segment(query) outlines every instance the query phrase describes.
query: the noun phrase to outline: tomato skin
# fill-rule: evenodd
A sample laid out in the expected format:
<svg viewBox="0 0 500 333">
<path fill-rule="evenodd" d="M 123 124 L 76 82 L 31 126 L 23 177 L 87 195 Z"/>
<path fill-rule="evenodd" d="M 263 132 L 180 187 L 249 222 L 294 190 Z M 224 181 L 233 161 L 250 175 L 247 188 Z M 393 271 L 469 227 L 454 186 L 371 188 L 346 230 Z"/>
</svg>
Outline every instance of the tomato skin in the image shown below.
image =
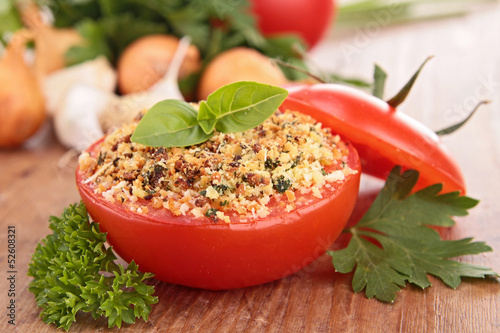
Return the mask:
<svg viewBox="0 0 500 333">
<path fill-rule="evenodd" d="M 403 113 L 397 111 L 382 100 L 350 87 L 333 84 L 317 84 L 317 85 L 289 87 L 289 98 L 282 104 L 281 109 L 307 109 L 311 112 L 325 112 L 325 125 L 352 143 L 360 155 L 363 172 L 385 180 L 392 169 L 395 165 L 400 165 L 405 169 L 417 169 L 420 173 L 420 178 L 414 189 L 415 191 L 436 183 L 443 183 L 443 193 L 454 191 L 460 191 L 463 195 L 466 190 L 465 182 L 459 167 L 443 143 L 434 132 L 419 122 Z"/>
<path fill-rule="evenodd" d="M 334 17 L 335 5 L 335 0 L 252 0 L 252 10 L 256 17 L 258 29 L 265 35 L 270 36 L 285 33 L 289 33 L 298 34 L 307 44 L 311 48 L 317 44 L 325 34 L 331 23 Z"/>
<path fill-rule="evenodd" d="M 134 260 L 139 266 L 141 271 L 154 273 L 157 279 L 170 283 L 212 290 L 239 288 L 256 285 L 280 279 L 301 269 L 312 262 L 326 251 L 344 228 L 353 209 L 358 194 L 361 169 L 358 156 L 353 146 L 348 144 L 349 152 L 348 165 L 359 172 L 347 176 L 340 186 L 334 189 L 326 189 L 323 199 L 317 199 L 310 205 L 300 207 L 288 213 L 281 209 L 265 218 L 260 218 L 248 223 L 212 223 L 208 218 L 196 219 L 185 216 L 173 216 L 171 212 L 165 209 L 155 210 L 151 207 L 147 215 L 126 210 L 120 203 L 112 203 L 105 201 L 101 195 L 95 194 L 92 187 L 84 181 L 83 173 L 76 169 L 76 180 L 80 195 L 92 219 L 100 225 L 101 231 L 108 233 L 108 241 L 119 256 L 128 262 Z M 97 154 L 99 141 L 87 150 L 92 154 Z"/>
</svg>

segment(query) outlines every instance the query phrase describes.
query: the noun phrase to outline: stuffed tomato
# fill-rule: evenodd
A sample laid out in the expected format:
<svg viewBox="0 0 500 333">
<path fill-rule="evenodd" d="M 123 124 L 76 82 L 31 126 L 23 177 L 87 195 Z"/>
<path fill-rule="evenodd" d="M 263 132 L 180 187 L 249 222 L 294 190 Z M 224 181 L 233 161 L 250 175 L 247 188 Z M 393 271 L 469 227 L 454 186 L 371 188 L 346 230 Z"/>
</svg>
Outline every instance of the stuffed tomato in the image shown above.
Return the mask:
<svg viewBox="0 0 500 333">
<path fill-rule="evenodd" d="M 317 110 L 279 110 L 262 124 L 246 132 L 225 134 L 216 132 L 209 140 L 201 144 L 181 148 L 147 147 L 129 140 L 137 124 L 131 124 L 115 131 L 91 146 L 80 157 L 76 177 L 78 189 L 90 215 L 108 235 L 108 241 L 115 251 L 126 261 L 134 260 L 142 271 L 154 273 L 157 279 L 170 283 L 213 290 L 237 288 L 261 284 L 282 278 L 303 268 L 325 252 L 342 231 L 353 209 L 358 193 L 361 168 L 356 149 L 320 122 L 327 114 Z"/>
</svg>

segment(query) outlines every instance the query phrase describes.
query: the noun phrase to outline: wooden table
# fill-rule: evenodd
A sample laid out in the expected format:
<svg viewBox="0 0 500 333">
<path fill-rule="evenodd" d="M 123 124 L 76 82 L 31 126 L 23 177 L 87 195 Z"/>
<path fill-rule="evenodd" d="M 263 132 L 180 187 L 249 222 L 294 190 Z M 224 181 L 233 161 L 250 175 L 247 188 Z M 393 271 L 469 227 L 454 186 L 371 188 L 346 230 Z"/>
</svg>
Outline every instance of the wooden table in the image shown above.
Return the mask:
<svg viewBox="0 0 500 333">
<path fill-rule="evenodd" d="M 492 5 L 488 10 L 457 18 L 399 26 L 388 26 L 386 21 L 376 20 L 354 31 L 340 33 L 335 31 L 330 38 L 312 52 L 312 57 L 321 67 L 346 75 L 370 79 L 374 62 L 379 63 L 388 72 L 387 97 L 396 91 L 428 55 L 435 55 L 422 74 L 412 94 L 401 109 L 434 129 L 439 129 L 465 116 L 465 112 L 481 98 L 493 101 L 481 110 L 465 128 L 443 139 L 463 169 L 471 196 L 482 201 L 468 216 L 457 219 L 457 225 L 444 233 L 446 240 L 473 236 L 477 240 L 485 241 L 498 252 L 461 258 L 465 262 L 488 266 L 500 273 L 500 225 L 499 221 L 500 149 L 500 8 Z M 496 279 L 479 280 L 467 279 L 454 291 L 432 277 L 433 286 L 423 291 L 410 285 L 399 294 L 394 304 L 385 304 L 352 292 L 350 275 L 336 274 L 326 255 L 299 272 L 279 281 L 255 287 L 237 290 L 213 292 L 154 282 L 160 302 L 154 306 L 149 322 L 123 327 L 122 331 L 178 332 L 182 331 L 225 332 L 500 332 L 500 285 Z M 30 279 L 26 275 L 28 263 L 37 242 L 48 234 L 48 215 L 59 215 L 64 207 L 78 200 L 73 177 L 75 158 L 58 144 L 47 127 L 24 148 L 12 151 L 0 151 L 0 268 L 2 272 L 0 279 L 0 332 L 53 332 L 55 328 L 42 323 L 33 296 L 27 289 Z M 16 230 L 15 298 L 8 296 L 7 235 L 9 225 Z M 105 319 L 94 321 L 87 315 L 81 315 L 72 328 L 72 332 L 107 331 Z M 12 298 L 16 303 L 16 326 L 8 324 L 8 304 Z"/>
</svg>

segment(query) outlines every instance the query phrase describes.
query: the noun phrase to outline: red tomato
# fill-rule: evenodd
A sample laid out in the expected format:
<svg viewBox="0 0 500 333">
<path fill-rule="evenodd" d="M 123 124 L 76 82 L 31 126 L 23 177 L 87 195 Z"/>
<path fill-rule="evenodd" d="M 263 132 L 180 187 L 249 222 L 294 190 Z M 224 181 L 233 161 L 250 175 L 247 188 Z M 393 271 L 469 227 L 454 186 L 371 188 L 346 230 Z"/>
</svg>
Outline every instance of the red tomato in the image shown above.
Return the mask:
<svg viewBox="0 0 500 333">
<path fill-rule="evenodd" d="M 288 98 L 282 105 L 282 109 L 298 109 L 325 115 L 322 118 L 316 114 L 315 118 L 353 144 L 360 155 L 363 172 L 384 179 L 395 165 L 400 165 L 405 169 L 414 169 L 420 171 L 420 177 L 415 190 L 437 183 L 443 183 L 443 192 L 458 191 L 465 193 L 465 182 L 459 167 L 439 138 L 434 132 L 419 122 L 403 113 L 397 111 L 385 102 L 377 98 L 350 87 L 332 84 L 319 84 L 310 86 L 296 86 L 289 88 L 290 92 Z"/>
<path fill-rule="evenodd" d="M 121 203 L 109 203 L 99 194 L 95 194 L 92 186 L 85 182 L 81 172 L 76 170 L 76 181 L 82 199 L 92 219 L 100 225 L 101 230 L 108 233 L 108 241 L 122 258 L 127 261 L 135 260 L 142 271 L 155 273 L 157 279 L 171 283 L 212 290 L 237 288 L 261 284 L 282 278 L 303 268 L 325 252 L 342 231 L 352 211 L 358 194 L 361 169 L 358 156 L 353 146 L 348 144 L 349 156 L 347 163 L 350 167 L 359 172 L 347 176 L 336 188 L 324 188 L 323 198 L 317 199 L 310 194 L 302 195 L 307 199 L 313 199 L 312 203 L 287 213 L 280 204 L 275 201 L 270 202 L 272 214 L 265 218 L 257 218 L 251 222 L 221 223 L 214 224 L 209 218 L 194 218 L 186 216 L 174 216 L 169 210 L 157 210 L 150 208 L 148 214 L 141 214 L 124 209 Z M 98 154 L 100 140 L 87 150 L 94 156 Z M 305 113 L 315 116 L 316 112 L 309 113 L 307 109 Z M 296 192 L 297 199 L 301 193 Z"/>
<path fill-rule="evenodd" d="M 317 44 L 324 35 L 332 22 L 335 8 L 334 4 L 334 0 L 252 0 L 252 9 L 255 14 L 258 28 L 264 35 L 269 36 L 284 33 L 289 33 L 298 34 L 307 44 L 310 48 Z"/>
</svg>

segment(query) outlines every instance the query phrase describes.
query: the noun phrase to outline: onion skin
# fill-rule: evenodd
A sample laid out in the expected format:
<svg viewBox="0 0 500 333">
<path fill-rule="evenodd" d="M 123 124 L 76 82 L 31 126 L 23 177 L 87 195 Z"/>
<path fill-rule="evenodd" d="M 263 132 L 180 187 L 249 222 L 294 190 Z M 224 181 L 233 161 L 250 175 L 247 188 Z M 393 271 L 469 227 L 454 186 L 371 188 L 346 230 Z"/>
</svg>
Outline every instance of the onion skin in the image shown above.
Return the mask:
<svg viewBox="0 0 500 333">
<path fill-rule="evenodd" d="M 203 72 L 199 82 L 197 96 L 199 100 L 205 100 L 210 93 L 227 84 L 239 81 L 254 81 L 279 86 L 285 85 L 288 81 L 283 73 L 278 67 L 273 65 L 270 58 L 253 49 L 242 47 L 236 47 L 221 53 L 214 58 L 207 66 Z"/>
<path fill-rule="evenodd" d="M 65 54 L 72 46 L 83 45 L 84 41 L 83 39 L 76 29 L 70 28 L 56 28 L 49 26 L 41 26 L 35 29 L 34 28 L 35 54 L 35 70 L 39 77 L 43 77 L 60 69 L 65 68 L 67 64 L 65 58 Z"/>
<path fill-rule="evenodd" d="M 153 34 L 138 39 L 132 43 L 123 51 L 117 65 L 119 91 L 122 95 L 146 91 L 164 76 L 179 44 L 179 39 L 173 36 L 162 34 Z M 201 57 L 199 51 L 194 45 L 190 45 L 179 71 L 179 79 L 198 72 L 201 68 Z"/>
<path fill-rule="evenodd" d="M 0 58 L 0 148 L 13 148 L 20 145 L 37 131 L 43 123 L 46 118 L 45 104 L 43 94 L 40 86 L 35 74 L 23 59 L 25 47 L 25 40 L 21 40 L 16 36 L 9 44 L 2 58 Z"/>
<path fill-rule="evenodd" d="M 19 4 L 22 20 L 25 26 L 32 32 L 35 45 L 35 60 L 34 65 L 36 73 L 40 79 L 53 72 L 66 67 L 67 63 L 65 57 L 66 52 L 73 46 L 83 46 L 85 41 L 76 29 L 72 28 L 57 28 L 50 25 L 46 22 L 38 5 L 32 1 L 28 0 Z"/>
</svg>

